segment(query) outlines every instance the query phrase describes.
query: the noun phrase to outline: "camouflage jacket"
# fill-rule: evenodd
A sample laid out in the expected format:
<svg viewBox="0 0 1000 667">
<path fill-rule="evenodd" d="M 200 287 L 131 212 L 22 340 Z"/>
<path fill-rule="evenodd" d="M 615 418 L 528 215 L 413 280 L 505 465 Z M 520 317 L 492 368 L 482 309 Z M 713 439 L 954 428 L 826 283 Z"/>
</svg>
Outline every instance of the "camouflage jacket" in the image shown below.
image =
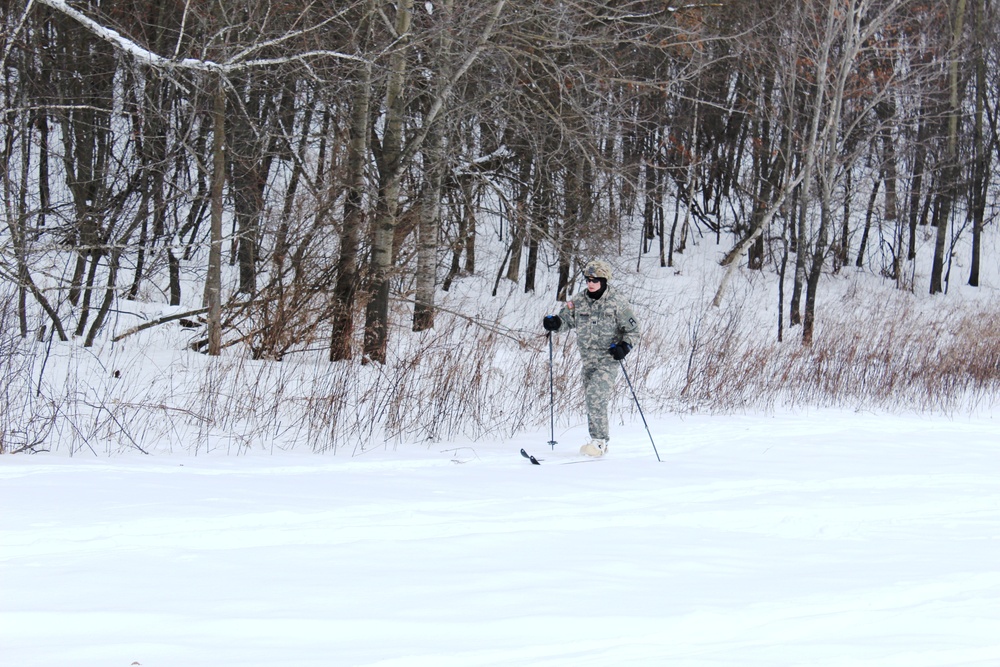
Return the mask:
<svg viewBox="0 0 1000 667">
<path fill-rule="evenodd" d="M 639 326 L 629 303 L 610 286 L 598 300 L 591 299 L 584 290 L 570 298 L 558 313 L 561 320 L 560 329 L 577 329 L 578 346 L 583 359 L 609 357 L 608 348 L 622 340 L 634 347 L 638 343 Z"/>
</svg>

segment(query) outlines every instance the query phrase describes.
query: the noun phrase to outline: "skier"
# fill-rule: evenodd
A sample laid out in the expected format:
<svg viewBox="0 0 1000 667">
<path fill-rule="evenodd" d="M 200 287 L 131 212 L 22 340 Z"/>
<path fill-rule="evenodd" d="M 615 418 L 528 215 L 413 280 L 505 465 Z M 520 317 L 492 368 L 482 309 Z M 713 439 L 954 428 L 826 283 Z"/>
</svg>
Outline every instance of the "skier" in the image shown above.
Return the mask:
<svg viewBox="0 0 1000 667">
<path fill-rule="evenodd" d="M 577 329 L 577 343 L 581 359 L 590 441 L 581 447 L 581 454 L 598 457 L 607 453 L 609 440 L 608 405 L 621 362 L 634 346 L 639 335 L 638 324 L 631 307 L 625 298 L 607 285 L 612 275 L 610 264 L 600 260 L 588 262 L 584 270 L 587 289 L 571 297 L 556 315 L 549 315 L 543 318 L 543 328 L 550 333 L 566 329 Z"/>
</svg>

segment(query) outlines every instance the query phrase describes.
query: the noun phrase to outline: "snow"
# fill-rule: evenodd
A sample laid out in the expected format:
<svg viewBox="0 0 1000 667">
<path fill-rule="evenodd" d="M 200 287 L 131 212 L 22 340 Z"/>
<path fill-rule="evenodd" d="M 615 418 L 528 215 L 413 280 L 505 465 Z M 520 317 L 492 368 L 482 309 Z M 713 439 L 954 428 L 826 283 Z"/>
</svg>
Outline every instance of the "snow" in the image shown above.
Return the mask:
<svg viewBox="0 0 1000 667">
<path fill-rule="evenodd" d="M 123 313 L 95 350 L 55 342 L 14 370 L 32 381 L 8 390 L 8 403 L 39 424 L 39 454 L 0 455 L 0 667 L 329 667 L 600 667 L 669 665 L 683 667 L 943 667 L 1000 665 L 1000 428 L 995 422 L 996 393 L 962 396 L 927 397 L 947 410 L 916 415 L 885 397 L 859 394 L 856 403 L 881 412 L 817 409 L 790 383 L 788 401 L 760 400 L 754 383 L 718 411 L 703 415 L 679 396 L 691 350 L 711 338 L 710 319 L 738 321 L 742 338 L 774 337 L 775 281 L 743 272 L 726 293 L 734 312 L 704 310 L 719 282 L 718 248 L 707 242 L 691 248 L 669 272 L 645 262 L 639 275 L 621 258 L 615 266 L 649 337 L 626 361 L 662 462 L 622 382 L 612 403 L 612 444 L 607 458 L 581 462 L 576 450 L 587 439 L 571 336 L 557 340 L 556 449 L 550 450 L 547 356 L 538 322 L 555 307 L 553 279 L 529 297 L 516 284 L 488 299 L 496 264 L 456 283 L 441 304 L 492 334 L 478 337 L 442 317 L 437 331 L 411 338 L 394 331 L 389 366 L 330 366 L 324 349 L 306 350 L 279 363 L 250 360 L 236 347 L 216 361 L 186 351 L 188 332 L 156 327 L 111 344 L 111 337 L 138 324 Z M 878 343 L 888 312 L 893 344 L 952 330 L 960 315 L 996 302 L 997 275 L 976 291 L 956 284 L 946 300 L 878 286 L 878 276 L 847 270 L 824 281 L 819 334 L 861 331 Z M 435 404 L 435 368 L 490 355 L 505 369 L 459 402 L 443 400 L 471 385 L 457 383 Z M 327 447 L 324 414 L 305 411 L 311 399 L 345 393 L 341 440 Z M 403 425 L 365 422 L 396 384 Z M 414 426 L 412 399 L 441 415 Z M 534 467 L 517 453 L 521 447 L 544 460 Z M 157 317 L 164 306 L 151 303 L 146 317 Z"/>
<path fill-rule="evenodd" d="M 403 444 L 354 456 L 290 452 L 241 456 L 123 455 L 110 458 L 48 454 L 0 457 L 0 663 L 13 666 L 362 666 L 651 665 L 771 667 L 783 665 L 912 666 L 1000 665 L 1000 439 L 993 419 L 813 411 L 770 415 L 667 415 L 648 419 L 663 462 L 658 464 L 642 421 L 614 419 L 611 453 L 604 459 L 568 465 L 586 434 L 579 422 L 556 432 L 557 446 L 550 451 L 548 431 L 525 433 L 508 442 Z M 521 446 L 545 460 L 535 467 L 517 454 Z"/>
<path fill-rule="evenodd" d="M 712 403 L 681 398 L 688 364 L 717 344 L 745 340 L 749 353 L 774 351 L 754 342 L 774 339 L 779 304 L 774 269 L 734 273 L 721 310 L 707 308 L 723 277 L 718 261 L 733 242 L 697 232 L 666 271 L 648 254 L 636 262 L 620 249 L 640 247 L 634 228 L 613 252 L 596 246 L 586 250 L 608 258 L 643 323 L 645 342 L 628 360 L 662 464 L 623 384 L 613 401 L 610 456 L 582 462 L 576 451 L 587 438 L 575 369 L 575 339 L 562 337 L 556 345 L 558 446 L 551 451 L 541 316 L 555 310 L 556 259 L 544 245 L 537 294 L 502 281 L 498 298 L 489 298 L 508 246 L 485 213 L 476 247 L 481 269 L 441 294 L 438 330 L 404 337 L 410 319 L 397 313 L 388 367 L 329 365 L 323 349 L 298 350 L 279 364 L 246 359 L 246 349 L 233 347 L 217 362 L 187 351 L 194 334 L 160 326 L 114 342 L 114 337 L 171 310 L 157 301 L 127 304 L 92 351 L 75 342 L 40 345 L 19 365 L 11 362 L 5 391 L 14 449 L 38 441 L 40 453 L 0 456 L 0 667 L 375 667 L 650 667 L 943 667 L 1000 665 L 1000 429 L 993 419 L 998 395 L 988 383 L 964 395 L 897 391 L 895 395 L 806 393 L 793 381 L 783 394 L 761 395 L 755 378 Z M 1000 279 L 995 262 L 985 262 L 981 288 L 965 286 L 968 232 L 950 258 L 954 278 L 946 298 L 926 294 L 935 237 L 929 228 L 918 233 L 918 261 L 907 269 L 912 293 L 880 279 L 889 245 L 871 242 L 868 268 L 825 276 L 818 297 L 817 339 L 858 332 L 878 345 L 888 339 L 901 354 L 938 354 L 940 349 L 911 345 L 925 336 L 945 347 L 964 318 L 994 313 Z M 166 59 L 58 0 L 39 0 L 135 58 L 156 67 L 230 71 L 269 63 L 244 52 L 225 62 Z M 494 358 L 486 382 L 428 387 L 441 363 L 459 378 L 462 355 Z M 199 307 L 203 275 L 194 263 L 181 311 Z M 982 256 L 1000 257 L 1000 236 L 987 227 Z M 803 408 L 814 403 L 883 409 L 883 413 Z M 748 406 L 759 412 L 700 415 L 694 409 L 736 410 Z M 346 408 L 313 406 L 340 392 Z M 535 467 L 517 453 L 523 447 L 544 461 Z M 412 414 L 419 409 L 440 411 L 424 422 Z M 319 50 L 299 57 L 352 57 Z"/>
</svg>

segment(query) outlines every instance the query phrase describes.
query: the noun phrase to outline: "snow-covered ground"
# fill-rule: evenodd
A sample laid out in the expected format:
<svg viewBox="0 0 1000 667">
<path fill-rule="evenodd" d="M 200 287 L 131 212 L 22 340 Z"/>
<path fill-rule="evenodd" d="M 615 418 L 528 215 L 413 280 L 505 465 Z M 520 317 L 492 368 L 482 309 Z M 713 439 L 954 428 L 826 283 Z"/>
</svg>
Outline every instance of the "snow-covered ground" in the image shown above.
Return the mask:
<svg viewBox="0 0 1000 667">
<path fill-rule="evenodd" d="M 818 412 L 762 416 L 664 416 L 649 421 L 663 463 L 658 463 L 642 423 L 614 424 L 611 454 L 602 460 L 564 466 L 585 436 L 579 424 L 557 433 L 558 446 L 551 452 L 548 431 L 519 436 L 515 441 L 400 446 L 355 457 L 298 452 L 240 457 L 128 454 L 111 458 L 56 455 L 0 456 L 0 663 L 12 667 L 434 666 L 841 666 L 1000 665 L 1000 425 L 991 419 Z M 522 446 L 546 460 L 534 467 L 517 454 Z"/>
</svg>

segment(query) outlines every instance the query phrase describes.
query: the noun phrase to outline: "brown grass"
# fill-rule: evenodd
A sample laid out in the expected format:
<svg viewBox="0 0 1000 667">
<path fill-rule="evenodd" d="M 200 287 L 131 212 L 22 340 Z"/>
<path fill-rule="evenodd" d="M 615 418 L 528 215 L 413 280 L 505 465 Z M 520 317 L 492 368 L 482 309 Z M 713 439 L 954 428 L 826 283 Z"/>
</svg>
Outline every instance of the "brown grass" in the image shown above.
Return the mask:
<svg viewBox="0 0 1000 667">
<path fill-rule="evenodd" d="M 46 345 L 7 334 L 0 343 L 0 452 L 59 450 L 107 455 L 123 452 L 171 451 L 236 454 L 304 448 L 317 452 L 343 452 L 353 455 L 402 443 L 428 443 L 510 437 L 526 429 L 547 429 L 549 422 L 549 370 L 547 341 L 540 330 L 511 332 L 441 312 L 435 330 L 417 334 L 394 330 L 388 364 L 327 363 L 325 349 L 285 355 L 283 362 L 255 360 L 235 348 L 215 360 L 180 348 L 154 364 L 138 341 L 91 352 L 73 344 L 60 344 L 49 359 Z M 1000 392 L 1000 312 L 983 306 L 947 306 L 918 310 L 911 299 L 893 297 L 873 308 L 849 307 L 822 315 L 812 346 L 804 347 L 791 329 L 786 341 L 778 344 L 746 308 L 696 310 L 644 324 L 643 342 L 625 361 L 645 415 L 677 411 L 731 412 L 808 406 L 952 414 L 992 409 Z M 574 336 L 556 336 L 553 370 L 557 424 L 581 423 L 584 417 Z M 623 379 L 611 410 L 635 415 L 635 406 Z"/>
</svg>

